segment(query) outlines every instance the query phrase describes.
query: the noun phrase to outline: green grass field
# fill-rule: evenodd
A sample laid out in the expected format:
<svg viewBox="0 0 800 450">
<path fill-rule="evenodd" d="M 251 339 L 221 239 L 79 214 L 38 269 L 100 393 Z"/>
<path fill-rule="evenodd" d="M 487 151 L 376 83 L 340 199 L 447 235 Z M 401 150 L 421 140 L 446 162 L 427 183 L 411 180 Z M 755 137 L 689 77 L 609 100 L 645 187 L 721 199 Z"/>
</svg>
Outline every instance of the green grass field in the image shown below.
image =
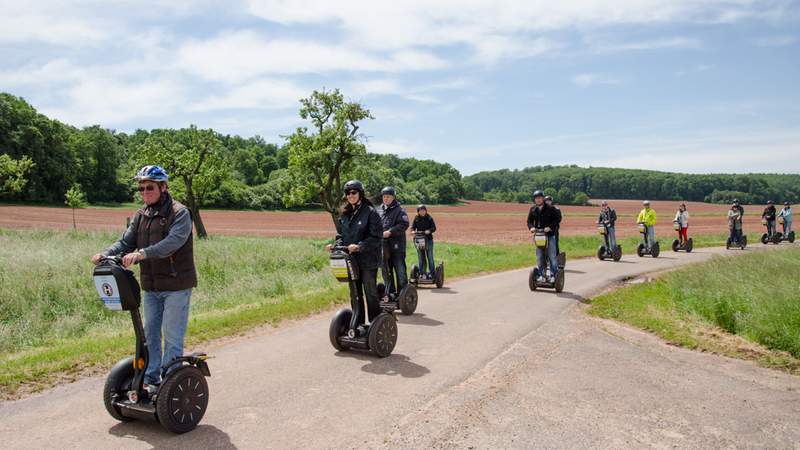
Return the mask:
<svg viewBox="0 0 800 450">
<path fill-rule="evenodd" d="M 589 311 L 592 315 L 621 321 L 652 332 L 669 341 L 687 347 L 717 352 L 731 356 L 755 359 L 763 365 L 800 373 L 800 285 L 796 282 L 800 270 L 800 249 L 788 248 L 775 251 L 750 253 L 735 257 L 716 257 L 711 261 L 675 271 L 653 282 L 630 286 L 593 299 Z M 717 339 L 719 329 L 771 350 L 763 351 L 740 345 L 729 339 Z"/>
<path fill-rule="evenodd" d="M 115 233 L 91 232 L 22 231 L 0 229 L 0 396 L 11 396 L 22 384 L 35 386 L 58 374 L 70 375 L 94 366 L 105 367 L 131 351 L 132 335 L 129 315 L 106 311 L 97 297 L 92 281 L 90 256 L 119 238 Z M 196 243 L 196 259 L 200 283 L 193 295 L 187 345 L 193 345 L 215 338 L 240 333 L 264 324 L 275 324 L 285 319 L 302 317 L 328 309 L 347 300 L 346 286 L 337 282 L 327 269 L 327 255 L 323 250 L 326 241 L 296 238 L 229 237 L 215 236 Z M 533 245 L 462 245 L 436 242 L 436 259 L 445 261 L 447 279 L 485 272 L 499 271 L 534 265 Z M 562 237 L 562 246 L 570 258 L 593 256 L 600 237 Z M 694 236 L 698 246 L 720 245 L 725 241 L 722 236 Z M 638 241 L 634 238 L 622 239 L 622 246 L 630 255 Z M 416 262 L 416 251 L 408 251 L 408 266 Z"/>
</svg>

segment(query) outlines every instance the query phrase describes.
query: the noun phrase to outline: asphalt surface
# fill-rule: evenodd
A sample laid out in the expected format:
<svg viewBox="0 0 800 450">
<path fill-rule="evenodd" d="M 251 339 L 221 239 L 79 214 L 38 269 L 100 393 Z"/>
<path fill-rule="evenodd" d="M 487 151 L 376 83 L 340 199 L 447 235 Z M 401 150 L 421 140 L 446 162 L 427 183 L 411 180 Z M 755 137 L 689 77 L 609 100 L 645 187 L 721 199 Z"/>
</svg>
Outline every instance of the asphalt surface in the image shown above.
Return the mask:
<svg viewBox="0 0 800 450">
<path fill-rule="evenodd" d="M 713 448 L 752 447 L 793 448 L 800 443 L 800 379 L 748 363 L 671 347 L 651 336 L 609 322 L 588 318 L 580 312 L 579 301 L 619 279 L 708 259 L 714 254 L 734 254 L 721 249 L 698 249 L 692 254 L 666 252 L 658 259 L 627 254 L 619 264 L 588 259 L 568 262 L 565 292 L 529 291 L 525 269 L 457 281 L 440 290 L 422 290 L 416 315 L 399 317 L 399 339 L 393 355 L 381 360 L 364 353 L 335 352 L 327 338 L 331 312 L 212 346 L 209 408 L 199 428 L 185 435 L 171 435 L 152 422 L 117 423 L 104 411 L 101 398 L 103 378 L 91 378 L 58 387 L 26 399 L 0 404 L 0 447 L 8 449 L 51 448 L 459 448 L 604 447 L 608 448 L 677 447 Z"/>
</svg>

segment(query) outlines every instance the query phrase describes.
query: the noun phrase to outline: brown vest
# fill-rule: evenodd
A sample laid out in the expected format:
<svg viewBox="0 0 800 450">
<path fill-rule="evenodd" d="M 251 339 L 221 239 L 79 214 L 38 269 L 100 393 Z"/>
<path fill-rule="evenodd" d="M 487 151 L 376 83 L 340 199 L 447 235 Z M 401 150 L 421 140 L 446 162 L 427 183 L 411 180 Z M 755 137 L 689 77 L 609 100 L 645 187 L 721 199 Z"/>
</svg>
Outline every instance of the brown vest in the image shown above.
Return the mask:
<svg viewBox="0 0 800 450">
<path fill-rule="evenodd" d="M 191 232 L 186 243 L 170 257 L 158 259 L 146 259 L 141 262 L 141 278 L 143 291 L 177 291 L 197 287 L 197 278 L 193 255 L 193 237 Z M 137 223 L 137 248 L 144 249 L 160 241 L 166 237 L 178 211 L 186 207 L 173 199 L 167 194 L 158 209 L 147 207 L 140 209 L 134 219 Z"/>
</svg>

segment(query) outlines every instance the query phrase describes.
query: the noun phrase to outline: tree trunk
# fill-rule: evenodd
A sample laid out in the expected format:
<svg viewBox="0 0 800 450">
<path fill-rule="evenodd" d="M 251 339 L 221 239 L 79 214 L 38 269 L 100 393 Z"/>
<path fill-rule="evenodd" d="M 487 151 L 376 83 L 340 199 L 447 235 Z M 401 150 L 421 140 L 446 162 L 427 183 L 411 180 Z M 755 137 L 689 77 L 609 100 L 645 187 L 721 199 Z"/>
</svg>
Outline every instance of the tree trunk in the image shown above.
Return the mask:
<svg viewBox="0 0 800 450">
<path fill-rule="evenodd" d="M 207 238 L 207 233 L 200 215 L 199 208 L 194 210 L 190 210 L 195 227 L 197 232 L 198 238 Z"/>
<path fill-rule="evenodd" d="M 77 229 L 76 222 L 75 209 L 73 206 L 72 210 L 73 226 L 73 230 L 75 230 Z"/>
<path fill-rule="evenodd" d="M 186 205 L 190 212 L 192 220 L 194 224 L 198 238 L 203 239 L 207 237 L 207 232 L 204 226 L 200 213 L 199 206 L 195 197 L 192 184 L 192 179 L 188 177 L 184 177 L 184 181 L 186 189 L 186 199 L 187 205 Z"/>
</svg>

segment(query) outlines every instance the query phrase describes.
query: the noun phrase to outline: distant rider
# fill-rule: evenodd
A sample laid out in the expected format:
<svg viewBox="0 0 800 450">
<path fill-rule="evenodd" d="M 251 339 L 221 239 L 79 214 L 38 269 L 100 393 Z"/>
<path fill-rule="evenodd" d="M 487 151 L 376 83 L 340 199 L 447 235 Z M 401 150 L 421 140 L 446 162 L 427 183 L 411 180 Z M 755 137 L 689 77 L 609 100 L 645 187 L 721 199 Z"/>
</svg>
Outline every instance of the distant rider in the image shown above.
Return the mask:
<svg viewBox="0 0 800 450">
<path fill-rule="evenodd" d="M 563 218 L 561 210 L 553 204 L 553 197 L 549 195 L 545 195 L 545 203 L 549 206 L 555 209 L 557 216 L 557 223 L 555 229 L 556 249 L 556 253 L 560 255 L 560 236 L 559 232 L 561 223 Z"/>
<path fill-rule="evenodd" d="M 598 224 L 605 226 L 610 247 L 609 251 L 613 251 L 616 247 L 615 224 L 617 218 L 616 211 L 608 205 L 608 202 L 604 200 L 601 204 L 601 211 L 598 218 Z"/>
<path fill-rule="evenodd" d="M 734 202 L 728 212 L 728 224 L 730 232 L 730 238 L 731 242 L 741 242 L 742 238 L 742 215 L 740 207 Z"/>
<path fill-rule="evenodd" d="M 643 203 L 643 208 L 637 216 L 637 223 L 642 223 L 645 225 L 647 237 L 647 249 L 650 250 L 652 245 L 655 243 L 655 235 L 654 226 L 656 223 L 656 212 L 651 208 L 651 204 L 649 200 L 645 200 Z"/>
<path fill-rule="evenodd" d="M 678 230 L 681 244 L 687 243 L 688 239 L 688 226 L 689 214 L 685 203 L 681 203 L 673 221 L 678 224 L 680 229 Z"/>
<path fill-rule="evenodd" d="M 386 187 L 381 191 L 383 203 L 378 210 L 381 219 L 383 231 L 383 268 L 382 273 L 387 293 L 398 294 L 407 284 L 406 255 L 406 231 L 409 227 L 409 217 L 396 198 L 396 190 L 392 187 Z"/>
<path fill-rule="evenodd" d="M 557 259 L 558 251 L 557 253 L 556 231 L 558 224 L 558 213 L 554 207 L 546 204 L 543 192 L 538 190 L 533 193 L 534 204 L 530 209 L 527 220 L 527 227 L 532 234 L 539 229 L 544 231 L 548 241 L 547 250 L 550 263 L 551 277 L 548 281 L 544 279 L 545 270 L 545 250 L 537 246 L 536 251 L 537 265 L 539 269 L 540 275 L 536 282 L 542 283 L 546 281 L 551 283 L 555 283 L 555 277 L 558 271 Z"/>
<path fill-rule="evenodd" d="M 434 219 L 428 212 L 426 205 L 420 204 L 417 208 L 417 214 L 415 217 L 411 228 L 414 233 L 420 232 L 425 234 L 426 245 L 425 250 L 417 250 L 419 264 L 420 276 L 432 280 L 435 275 L 434 249 L 433 234 L 436 230 L 436 225 Z"/>
<path fill-rule="evenodd" d="M 770 237 L 774 235 L 776 231 L 775 223 L 776 219 L 777 212 L 773 200 L 768 200 L 767 205 L 762 214 L 762 219 L 766 220 L 767 232 Z"/>
<path fill-rule="evenodd" d="M 785 200 L 784 205 L 778 216 L 783 218 L 783 231 L 784 237 L 787 237 L 791 231 L 792 221 L 792 212 L 790 202 L 786 201 Z"/>
</svg>

